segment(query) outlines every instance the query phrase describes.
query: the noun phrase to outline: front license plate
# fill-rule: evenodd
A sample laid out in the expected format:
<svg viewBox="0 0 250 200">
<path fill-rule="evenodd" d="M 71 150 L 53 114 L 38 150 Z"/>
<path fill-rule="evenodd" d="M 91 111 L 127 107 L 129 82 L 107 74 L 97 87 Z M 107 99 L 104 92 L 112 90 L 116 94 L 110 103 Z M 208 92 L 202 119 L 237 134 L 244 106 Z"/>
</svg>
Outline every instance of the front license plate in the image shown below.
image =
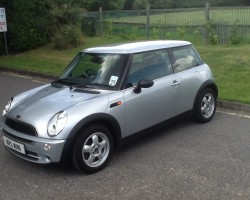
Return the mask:
<svg viewBox="0 0 250 200">
<path fill-rule="evenodd" d="M 25 149 L 24 145 L 14 141 L 4 136 L 3 137 L 3 138 L 5 146 L 6 146 L 14 150 L 23 154 L 25 154 Z"/>
</svg>

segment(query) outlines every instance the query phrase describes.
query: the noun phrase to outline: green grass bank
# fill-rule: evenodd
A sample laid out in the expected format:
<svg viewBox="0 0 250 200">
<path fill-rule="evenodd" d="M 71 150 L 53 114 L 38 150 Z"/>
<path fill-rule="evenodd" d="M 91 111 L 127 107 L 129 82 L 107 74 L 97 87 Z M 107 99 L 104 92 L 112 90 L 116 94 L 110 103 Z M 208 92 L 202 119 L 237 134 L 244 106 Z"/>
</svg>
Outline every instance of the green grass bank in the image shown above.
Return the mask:
<svg viewBox="0 0 250 200">
<path fill-rule="evenodd" d="M 219 89 L 219 99 L 250 104 L 250 50 L 249 45 L 226 45 L 228 46 L 216 45 L 211 46 L 203 45 L 195 46 L 196 48 L 205 62 L 211 67 Z M 3 66 L 9 68 L 35 72 L 58 76 L 76 54 L 76 53 L 85 48 L 93 46 L 124 42 L 125 40 L 116 37 L 110 38 L 100 38 L 97 37 L 93 38 L 85 38 L 85 45 L 78 48 L 61 51 L 54 50 L 51 45 L 48 45 L 38 49 L 13 55 L 5 56 L 4 55 L 0 56 L 0 71 Z"/>
</svg>

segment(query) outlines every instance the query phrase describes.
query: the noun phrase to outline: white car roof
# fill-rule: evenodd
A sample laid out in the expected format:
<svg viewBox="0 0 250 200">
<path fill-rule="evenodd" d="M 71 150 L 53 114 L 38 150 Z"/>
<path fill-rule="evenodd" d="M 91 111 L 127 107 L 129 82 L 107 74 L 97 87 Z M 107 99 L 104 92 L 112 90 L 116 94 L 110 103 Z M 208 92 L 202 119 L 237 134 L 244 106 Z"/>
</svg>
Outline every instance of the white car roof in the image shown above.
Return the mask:
<svg viewBox="0 0 250 200">
<path fill-rule="evenodd" d="M 83 52 L 88 53 L 102 53 L 127 54 L 143 52 L 155 50 L 160 49 L 175 47 L 190 45 L 191 43 L 186 41 L 172 40 L 158 40 L 156 41 L 148 41 L 138 42 L 119 44 L 111 45 L 100 47 L 86 48 L 88 49 L 83 50 Z"/>
</svg>

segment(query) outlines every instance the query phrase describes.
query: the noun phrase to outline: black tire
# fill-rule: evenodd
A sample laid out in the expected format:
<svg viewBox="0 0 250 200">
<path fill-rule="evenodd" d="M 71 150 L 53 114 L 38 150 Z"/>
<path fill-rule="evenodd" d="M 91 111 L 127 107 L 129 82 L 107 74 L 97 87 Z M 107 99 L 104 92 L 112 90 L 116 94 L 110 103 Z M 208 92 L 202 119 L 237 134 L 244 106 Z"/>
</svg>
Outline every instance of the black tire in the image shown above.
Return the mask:
<svg viewBox="0 0 250 200">
<path fill-rule="evenodd" d="M 98 171 L 104 168 L 108 161 L 113 151 L 113 140 L 112 136 L 110 132 L 105 126 L 98 124 L 94 124 L 92 125 L 87 127 L 83 129 L 76 139 L 73 150 L 72 155 L 72 163 L 75 169 L 81 172 L 93 173 Z"/>
<path fill-rule="evenodd" d="M 197 122 L 204 123 L 208 122 L 212 119 L 214 115 L 216 110 L 216 106 L 217 102 L 216 101 L 216 96 L 213 90 L 209 88 L 203 90 L 198 98 L 196 102 L 195 109 L 194 117 Z"/>
</svg>

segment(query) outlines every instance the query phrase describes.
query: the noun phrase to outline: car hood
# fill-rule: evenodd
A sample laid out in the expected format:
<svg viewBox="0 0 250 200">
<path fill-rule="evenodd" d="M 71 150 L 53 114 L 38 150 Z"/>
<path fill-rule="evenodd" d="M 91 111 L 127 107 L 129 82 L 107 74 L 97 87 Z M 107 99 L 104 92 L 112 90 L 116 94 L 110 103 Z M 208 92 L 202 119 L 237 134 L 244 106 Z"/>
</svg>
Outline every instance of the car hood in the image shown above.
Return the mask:
<svg viewBox="0 0 250 200">
<path fill-rule="evenodd" d="M 27 97 L 21 100 L 14 105 L 7 115 L 13 118 L 18 118 L 18 119 L 28 123 L 32 122 L 37 119 L 47 117 L 50 119 L 52 116 L 59 112 L 77 104 L 103 95 L 101 92 L 92 90 L 79 90 L 81 89 L 76 90 L 68 87 L 60 87 L 58 88 L 50 85 L 37 91 L 31 95 L 27 95 Z"/>
</svg>

